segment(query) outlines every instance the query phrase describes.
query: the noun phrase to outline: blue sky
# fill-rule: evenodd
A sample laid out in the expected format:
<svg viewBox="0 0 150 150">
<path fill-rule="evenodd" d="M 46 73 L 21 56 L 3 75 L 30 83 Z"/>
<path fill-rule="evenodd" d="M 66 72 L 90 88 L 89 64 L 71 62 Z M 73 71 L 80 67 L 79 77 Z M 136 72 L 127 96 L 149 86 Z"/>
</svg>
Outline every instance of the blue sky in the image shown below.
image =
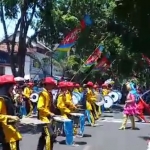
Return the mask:
<svg viewBox="0 0 150 150">
<path fill-rule="evenodd" d="M 15 26 L 17 22 L 18 21 L 12 20 L 7 20 L 6 23 L 8 35 L 13 34 Z M 0 39 L 1 41 L 4 37 L 4 32 L 2 23 L 0 21 Z M 30 28 L 28 32 L 28 36 L 30 36 L 35 32 Z"/>
</svg>

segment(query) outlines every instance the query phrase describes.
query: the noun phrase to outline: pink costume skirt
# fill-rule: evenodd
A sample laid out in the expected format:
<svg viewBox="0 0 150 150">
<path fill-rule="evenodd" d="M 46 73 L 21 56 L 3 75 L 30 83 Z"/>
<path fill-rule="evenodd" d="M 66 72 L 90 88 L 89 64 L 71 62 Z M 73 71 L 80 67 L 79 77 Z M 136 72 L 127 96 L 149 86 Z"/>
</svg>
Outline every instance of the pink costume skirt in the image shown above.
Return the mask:
<svg viewBox="0 0 150 150">
<path fill-rule="evenodd" d="M 128 92 L 127 99 L 127 100 L 132 101 L 132 102 L 125 104 L 124 111 L 122 112 L 126 115 L 135 115 L 139 114 L 139 111 L 137 110 L 139 110 L 135 101 L 135 96 L 133 94 L 129 93 Z"/>
</svg>

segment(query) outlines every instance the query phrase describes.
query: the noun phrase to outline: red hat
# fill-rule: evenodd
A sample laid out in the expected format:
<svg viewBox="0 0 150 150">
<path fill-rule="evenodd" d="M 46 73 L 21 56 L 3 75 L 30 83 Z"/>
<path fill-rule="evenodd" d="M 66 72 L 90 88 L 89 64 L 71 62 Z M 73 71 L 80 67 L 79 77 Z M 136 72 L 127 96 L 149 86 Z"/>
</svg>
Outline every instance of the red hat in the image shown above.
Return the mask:
<svg viewBox="0 0 150 150">
<path fill-rule="evenodd" d="M 87 84 L 87 86 L 93 87 L 94 86 L 93 82 L 89 81 Z"/>
<path fill-rule="evenodd" d="M 33 86 L 35 84 L 32 82 L 28 82 L 27 85 Z"/>
<path fill-rule="evenodd" d="M 79 87 L 81 86 L 77 83 L 76 82 L 75 87 Z"/>
<path fill-rule="evenodd" d="M 56 85 L 56 84 L 55 80 L 51 77 L 46 77 L 43 81 L 43 83 L 47 84 Z"/>
<path fill-rule="evenodd" d="M 67 82 L 67 87 L 73 88 L 74 86 L 75 88 L 75 84 L 72 82 Z"/>
<path fill-rule="evenodd" d="M 102 87 L 108 87 L 108 84 L 104 84 L 106 83 L 102 84 Z"/>
<path fill-rule="evenodd" d="M 63 81 L 62 81 L 58 83 L 58 87 L 60 88 L 64 88 L 67 87 L 67 82 Z"/>
<path fill-rule="evenodd" d="M 96 84 L 92 87 L 97 88 L 98 88 L 100 87 Z"/>
<path fill-rule="evenodd" d="M 13 75 L 2 75 L 4 76 L 0 76 L 0 84 L 9 84 L 7 83 L 15 84 L 16 82 Z"/>
</svg>

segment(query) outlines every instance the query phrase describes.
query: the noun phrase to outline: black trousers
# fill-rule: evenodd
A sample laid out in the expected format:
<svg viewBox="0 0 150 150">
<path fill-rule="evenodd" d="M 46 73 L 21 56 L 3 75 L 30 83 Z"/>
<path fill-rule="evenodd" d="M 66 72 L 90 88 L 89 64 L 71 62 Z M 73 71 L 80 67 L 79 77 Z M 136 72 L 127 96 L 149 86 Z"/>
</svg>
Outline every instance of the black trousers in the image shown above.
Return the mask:
<svg viewBox="0 0 150 150">
<path fill-rule="evenodd" d="M 53 130 L 51 126 L 50 127 L 46 126 L 45 125 L 42 129 L 42 132 L 38 142 L 37 150 L 44 150 L 45 147 L 45 150 L 53 150 L 53 146 L 55 141 L 56 136 L 54 135 Z"/>
<path fill-rule="evenodd" d="M 2 150 L 20 150 L 19 143 L 19 141 L 15 141 L 17 142 L 7 143 L 2 143 Z"/>
</svg>

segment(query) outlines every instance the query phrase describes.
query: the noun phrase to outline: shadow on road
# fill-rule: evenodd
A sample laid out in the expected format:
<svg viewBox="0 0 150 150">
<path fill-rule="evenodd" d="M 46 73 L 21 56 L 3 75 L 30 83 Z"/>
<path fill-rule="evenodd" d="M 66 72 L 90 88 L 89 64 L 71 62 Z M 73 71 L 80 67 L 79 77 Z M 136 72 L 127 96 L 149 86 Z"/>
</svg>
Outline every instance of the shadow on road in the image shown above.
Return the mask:
<svg viewBox="0 0 150 150">
<path fill-rule="evenodd" d="M 27 133 L 30 134 L 37 134 L 41 132 L 41 126 L 25 125 L 19 125 L 19 131 L 23 134 Z"/>
<path fill-rule="evenodd" d="M 86 142 L 80 141 L 76 141 L 75 144 L 82 145 L 86 145 L 88 143 Z M 59 140 L 59 144 L 64 145 L 66 145 L 66 141 L 64 140 L 60 141 Z"/>
<path fill-rule="evenodd" d="M 138 137 L 146 141 L 149 140 L 150 140 L 150 136 L 140 136 Z"/>
<path fill-rule="evenodd" d="M 83 137 L 92 137 L 92 135 L 88 134 L 84 134 Z"/>
<path fill-rule="evenodd" d="M 140 128 L 137 128 L 137 127 L 133 129 L 130 127 L 126 127 L 127 130 L 131 129 L 132 130 L 140 130 Z"/>
</svg>

